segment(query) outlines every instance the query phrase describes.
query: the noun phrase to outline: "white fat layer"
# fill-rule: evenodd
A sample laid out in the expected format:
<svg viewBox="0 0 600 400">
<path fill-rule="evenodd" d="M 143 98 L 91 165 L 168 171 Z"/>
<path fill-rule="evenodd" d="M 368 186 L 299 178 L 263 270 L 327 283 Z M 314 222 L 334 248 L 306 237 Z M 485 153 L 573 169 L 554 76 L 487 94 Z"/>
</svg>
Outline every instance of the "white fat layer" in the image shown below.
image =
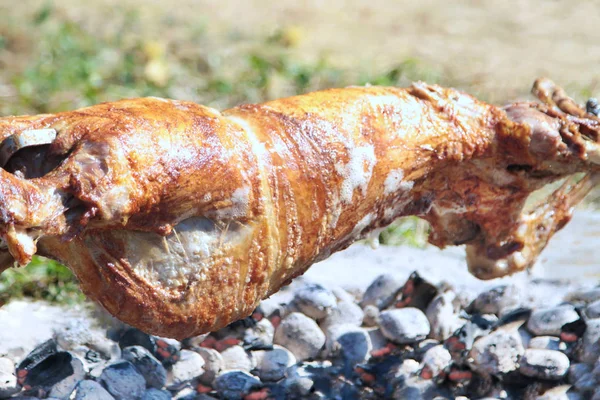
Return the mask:
<svg viewBox="0 0 600 400">
<path fill-rule="evenodd" d="M 23 220 L 27 217 L 28 207 L 24 201 L 16 201 L 9 196 L 5 196 L 0 192 L 0 204 L 3 204 L 3 206 L 0 210 L 0 220 L 5 221 L 10 221 L 13 217 L 18 220 Z"/>
<path fill-rule="evenodd" d="M 181 101 L 176 100 L 172 100 L 172 102 L 177 109 L 183 111 L 187 112 L 190 111 L 190 107 L 188 103 Z"/>
<path fill-rule="evenodd" d="M 402 169 L 397 169 L 391 171 L 386 178 L 384 185 L 384 194 L 388 195 L 398 191 L 407 191 L 413 189 L 414 181 L 403 181 L 404 173 Z"/>
<path fill-rule="evenodd" d="M 464 204 L 454 203 L 449 206 L 445 206 L 438 203 L 432 204 L 432 208 L 438 216 L 443 217 L 449 214 L 453 215 L 458 214 L 465 214 L 470 210 Z"/>
<path fill-rule="evenodd" d="M 370 213 L 363 217 L 355 226 L 352 232 L 352 236 L 359 236 L 371 223 L 375 218 L 374 214 Z"/>
<path fill-rule="evenodd" d="M 377 95 L 375 96 L 368 96 L 367 98 L 371 106 L 380 112 L 385 107 L 399 103 L 398 96 L 394 95 Z"/>
<path fill-rule="evenodd" d="M 384 209 L 384 218 L 389 219 L 394 219 L 399 215 L 406 206 L 409 200 L 408 193 L 414 187 L 414 181 L 403 181 L 404 173 L 401 169 L 391 170 L 384 182 L 384 195 L 401 194 L 400 198 L 397 199 L 395 204 Z"/>
<path fill-rule="evenodd" d="M 487 177 L 493 181 L 496 185 L 501 186 L 507 186 L 515 182 L 516 179 L 514 175 L 503 169 L 493 168 L 487 163 L 483 161 L 479 160 L 473 160 L 472 163 L 476 166 L 478 170 L 486 172 Z"/>
<path fill-rule="evenodd" d="M 329 223 L 331 228 L 335 228 L 336 227 L 342 212 L 342 208 L 339 203 L 337 201 L 334 207 L 332 207 L 330 222 Z"/>
<path fill-rule="evenodd" d="M 33 237 L 23 230 L 16 230 L 15 238 L 21 246 L 23 251 L 27 254 L 33 255 L 36 251 L 36 247 L 35 242 Z"/>
<path fill-rule="evenodd" d="M 238 245 L 245 240 L 251 232 L 251 228 L 232 223 L 228 226 L 221 227 L 216 225 L 208 219 L 201 217 L 193 217 L 183 221 L 173 228 L 173 232 L 165 237 L 154 233 L 131 231 L 114 231 L 110 234 L 115 235 L 117 240 L 122 240 L 125 244 L 125 252 L 124 256 L 130 264 L 135 274 L 156 287 L 163 287 L 167 289 L 174 289 L 192 282 L 206 279 L 205 271 L 212 266 L 216 259 L 222 260 L 226 248 Z"/>
<path fill-rule="evenodd" d="M 260 141 L 251 124 L 242 118 L 231 116 L 226 116 L 229 120 L 237 124 L 242 128 L 254 154 L 258 168 L 260 179 L 259 201 L 263 209 L 262 212 L 264 218 L 269 221 L 275 221 L 276 211 L 273 204 L 271 189 L 269 185 L 269 172 L 272 168 L 270 155 L 264 143 Z M 279 227 L 275 224 L 271 224 L 268 228 L 269 234 L 276 243 L 279 239 Z M 265 255 L 266 259 L 275 259 L 278 255 L 279 249 L 275 246 L 270 246 Z M 238 298 L 241 299 L 243 295 L 244 285 L 240 283 L 238 291 Z M 241 278 L 247 282 L 249 278 L 247 269 L 245 270 L 246 275 Z"/>
<path fill-rule="evenodd" d="M 389 219 L 395 218 L 398 212 L 398 210 L 394 207 L 386 207 L 384 211 L 384 218 Z"/>
<path fill-rule="evenodd" d="M 155 100 L 167 103 L 169 103 L 174 102 L 171 100 L 155 96 L 148 96 L 151 98 Z"/>
<path fill-rule="evenodd" d="M 472 118 L 476 118 L 480 116 L 481 112 L 473 98 L 465 95 L 460 95 L 457 99 L 454 104 L 454 106 L 460 109 L 459 115 L 466 117 Z"/>
<path fill-rule="evenodd" d="M 285 142 L 278 137 L 274 137 L 276 138 L 273 138 L 273 150 L 274 152 L 279 154 L 279 155 L 283 156 L 288 152 L 288 148 Z"/>
<path fill-rule="evenodd" d="M 250 187 L 245 186 L 235 190 L 232 194 L 231 201 L 231 206 L 220 209 L 215 211 L 211 216 L 213 216 L 217 219 L 225 219 L 227 220 L 240 218 L 248 215 L 249 209 L 249 201 Z"/>
<path fill-rule="evenodd" d="M 5 235 L 5 243 L 11 255 L 21 262 L 22 262 L 21 256 L 23 255 L 30 260 L 30 257 L 34 255 L 37 249 L 36 244 L 37 239 L 35 234 L 28 232 L 24 229 L 19 227 L 15 227 L 11 225 L 8 229 Z M 25 265 L 26 263 L 20 264 Z"/>
<path fill-rule="evenodd" d="M 248 122 L 241 118 L 233 116 L 227 116 L 227 118 L 242 127 L 250 143 L 252 150 L 253 154 L 256 156 L 262 170 L 264 167 L 264 156 L 266 155 L 267 151 L 265 144 L 260 141 L 255 134 L 253 128 Z"/>
<path fill-rule="evenodd" d="M 525 238 L 528 232 L 528 224 L 526 223 L 521 223 L 518 228 L 516 232 L 516 236 L 521 238 Z M 525 219 L 525 221 L 532 219 L 533 219 L 534 215 L 530 215 L 532 216 L 527 216 L 523 219 Z"/>
<path fill-rule="evenodd" d="M 408 197 L 404 197 L 406 198 L 400 198 L 393 206 L 385 208 L 384 211 L 384 218 L 387 219 L 394 219 L 398 217 L 402 212 L 408 204 L 410 202 L 410 198 Z"/>
<path fill-rule="evenodd" d="M 527 259 L 523 254 L 523 252 L 519 251 L 520 252 L 516 252 L 511 255 L 511 259 L 513 267 L 517 266 L 516 267 L 521 269 L 525 267 L 527 263 Z"/>
<path fill-rule="evenodd" d="M 368 185 L 372 176 L 373 169 L 377 161 L 372 144 L 359 147 L 353 147 L 349 149 L 349 161 L 346 165 L 336 164 L 336 172 L 342 176 L 343 180 L 340 191 L 340 201 L 344 204 L 351 204 L 355 189 L 360 189 L 363 195 L 366 195 Z"/>
<path fill-rule="evenodd" d="M 106 192 L 102 198 L 102 202 L 107 206 L 102 208 L 102 210 L 108 210 L 112 209 L 107 205 L 111 205 L 114 210 L 120 213 L 125 214 L 125 210 L 129 207 L 131 187 L 129 187 L 126 185 L 112 185 L 112 187 Z M 111 216 L 106 216 L 107 219 L 113 216 L 114 214 L 109 215 Z M 121 222 L 126 223 L 126 220 Z"/>
</svg>

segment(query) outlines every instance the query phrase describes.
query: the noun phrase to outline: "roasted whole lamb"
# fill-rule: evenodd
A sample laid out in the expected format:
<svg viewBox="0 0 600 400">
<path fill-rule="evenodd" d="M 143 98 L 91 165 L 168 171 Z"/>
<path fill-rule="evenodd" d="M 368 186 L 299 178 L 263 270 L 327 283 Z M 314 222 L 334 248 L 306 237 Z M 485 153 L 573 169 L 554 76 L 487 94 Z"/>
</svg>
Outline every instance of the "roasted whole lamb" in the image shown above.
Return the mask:
<svg viewBox="0 0 600 400">
<path fill-rule="evenodd" d="M 431 222 L 430 242 L 437 246 L 466 244 L 469 270 L 484 280 L 530 268 L 552 235 L 569 220 L 573 208 L 598 180 L 600 119 L 580 107 L 549 80 L 537 80 L 533 90 L 543 103 L 517 103 L 501 108 L 481 102 L 459 91 L 415 82 L 410 88 L 360 87 L 327 90 L 255 105 L 245 105 L 222 112 L 193 103 L 155 98 L 124 100 L 56 114 L 0 118 L 0 271 L 17 264 L 26 265 L 36 253 L 63 262 L 75 272 L 85 293 L 121 320 L 152 334 L 180 338 L 215 330 L 251 313 L 260 300 L 272 294 L 312 265 L 401 216 L 416 215 Z M 567 178 L 547 201 L 529 213 L 523 210 L 530 193 L 561 178 Z"/>
</svg>

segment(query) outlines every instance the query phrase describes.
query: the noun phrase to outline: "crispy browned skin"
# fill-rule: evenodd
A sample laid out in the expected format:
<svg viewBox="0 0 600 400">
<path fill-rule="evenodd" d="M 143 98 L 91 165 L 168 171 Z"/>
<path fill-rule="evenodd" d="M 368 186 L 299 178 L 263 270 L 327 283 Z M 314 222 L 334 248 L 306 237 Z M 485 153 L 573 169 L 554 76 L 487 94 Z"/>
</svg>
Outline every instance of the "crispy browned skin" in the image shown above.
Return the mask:
<svg viewBox="0 0 600 400">
<path fill-rule="evenodd" d="M 261 299 L 269 296 L 313 264 L 403 215 L 418 215 L 432 223 L 431 243 L 441 246 L 467 243 L 470 270 L 484 280 L 530 267 L 552 234 L 570 218 L 571 208 L 595 181 L 596 164 L 586 144 L 597 140 L 598 119 L 584 113 L 576 117 L 560 110 L 552 99 L 553 86 L 542 80 L 537 89 L 547 95 L 547 105 L 523 103 L 501 109 L 454 90 L 418 83 L 409 88 L 360 87 L 328 90 L 256 105 L 246 105 L 221 112 L 192 103 L 151 98 L 126 100 L 59 114 L 0 118 L 0 141 L 26 130 L 54 128 L 58 135 L 51 145 L 19 150 L 0 173 L 0 270 L 13 262 L 25 265 L 34 253 L 61 260 L 77 274 L 84 292 L 118 318 L 147 332 L 179 338 L 214 330 L 251 313 Z M 564 186 L 551 201 L 531 215 L 522 213 L 525 200 L 534 189 L 579 171 L 593 174 L 581 183 Z M 41 161 L 35 169 L 32 164 L 35 155 Z"/>
</svg>

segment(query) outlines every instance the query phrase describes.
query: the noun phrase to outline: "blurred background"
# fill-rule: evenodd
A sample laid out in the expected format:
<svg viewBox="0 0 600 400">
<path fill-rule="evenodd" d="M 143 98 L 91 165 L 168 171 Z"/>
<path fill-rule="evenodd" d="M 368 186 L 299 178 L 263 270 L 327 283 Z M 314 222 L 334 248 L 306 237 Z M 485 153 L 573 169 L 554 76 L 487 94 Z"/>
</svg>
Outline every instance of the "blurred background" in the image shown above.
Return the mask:
<svg viewBox="0 0 600 400">
<path fill-rule="evenodd" d="M 405 86 L 415 79 L 460 88 L 484 100 L 499 104 L 529 97 L 530 86 L 538 76 L 549 76 L 580 102 L 600 93 L 600 1 L 500 1 L 466 0 L 457 1 L 313 0 L 246 1 L 180 0 L 170 2 L 154 0 L 60 0 L 0 0 L 0 116 L 56 112 L 127 97 L 154 96 L 190 100 L 221 109 L 243 103 L 256 102 L 329 87 L 366 84 Z M 37 258 L 29 267 L 5 272 L 0 278 L 0 305 L 12 297 L 26 296 L 60 302 L 79 302 L 82 298 L 69 270 L 55 263 Z M 427 227 L 415 219 L 400 220 L 377 239 L 384 244 L 424 246 Z"/>
</svg>

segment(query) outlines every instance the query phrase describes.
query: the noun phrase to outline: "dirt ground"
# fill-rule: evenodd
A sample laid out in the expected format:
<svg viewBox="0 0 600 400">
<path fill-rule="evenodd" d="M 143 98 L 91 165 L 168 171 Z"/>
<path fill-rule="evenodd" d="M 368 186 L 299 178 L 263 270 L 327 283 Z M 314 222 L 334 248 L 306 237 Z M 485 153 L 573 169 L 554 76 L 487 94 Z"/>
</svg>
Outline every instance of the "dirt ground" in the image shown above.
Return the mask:
<svg viewBox="0 0 600 400">
<path fill-rule="evenodd" d="M 193 27 L 203 30 L 210 44 L 202 50 L 231 53 L 278 29 L 293 29 L 295 50 L 301 57 L 312 58 L 327 55 L 343 68 L 381 69 L 408 58 L 416 58 L 445 77 L 441 80 L 464 88 L 489 100 L 502 102 L 526 95 L 534 78 L 543 75 L 550 77 L 582 98 L 597 93 L 600 76 L 600 0 L 574 2 L 567 0 L 537 1 L 501 1 L 467 0 L 454 1 L 430 0 L 413 1 L 359 0 L 307 0 L 251 1 L 179 0 L 170 2 L 155 0 L 96 0 L 92 1 L 62 0 L 53 4 L 99 34 L 126 12 L 134 12 L 139 16 L 147 35 L 176 42 Z M 19 18 L 40 8 L 47 0 L 31 0 L 23 2 L 0 0 L 0 14 L 7 18 Z"/>
</svg>

